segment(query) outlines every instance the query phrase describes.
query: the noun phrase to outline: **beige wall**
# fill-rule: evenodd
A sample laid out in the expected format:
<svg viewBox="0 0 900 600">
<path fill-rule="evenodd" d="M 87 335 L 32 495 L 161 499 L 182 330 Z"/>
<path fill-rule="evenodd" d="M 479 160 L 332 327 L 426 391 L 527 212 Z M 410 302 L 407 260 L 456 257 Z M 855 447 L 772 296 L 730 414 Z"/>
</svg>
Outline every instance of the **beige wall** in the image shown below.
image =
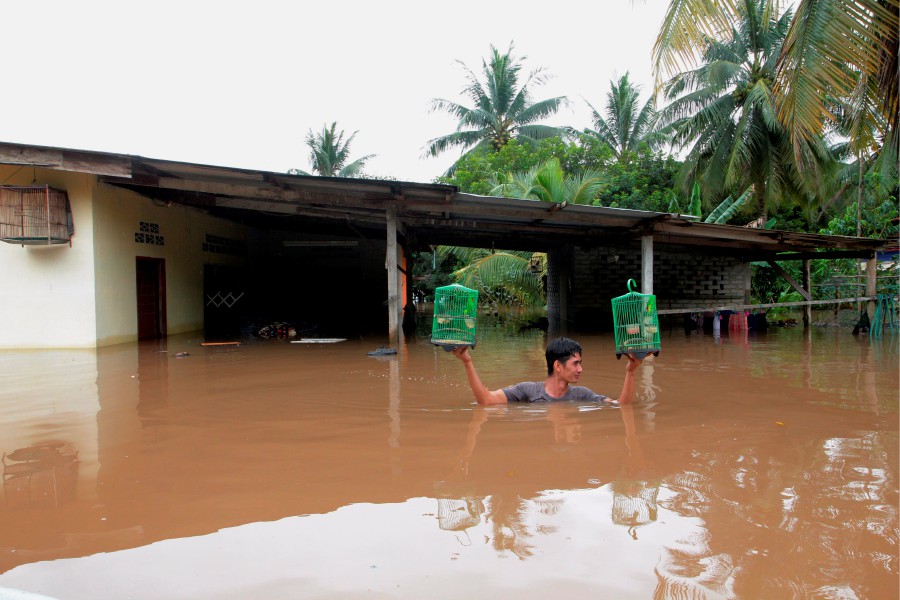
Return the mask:
<svg viewBox="0 0 900 600">
<path fill-rule="evenodd" d="M 203 329 L 203 264 L 245 264 L 246 258 L 202 252 L 207 234 L 246 241 L 248 232 L 246 227 L 179 206 L 170 207 L 130 191 L 97 182 L 96 176 L 41 169 L 0 165 L 0 185 L 48 185 L 68 191 L 76 231 L 71 246 L 32 247 L 0 243 L 0 348 L 89 348 L 137 340 L 136 257 L 141 256 L 165 259 L 166 270 L 167 333 L 172 334 Z M 137 243 L 134 234 L 140 232 L 141 222 L 157 224 L 164 245 Z"/>
<path fill-rule="evenodd" d="M 204 304 L 203 289 L 203 264 L 242 264 L 246 260 L 228 255 L 203 253 L 202 246 L 207 234 L 243 240 L 248 236 L 245 227 L 179 205 L 167 206 L 163 203 L 117 187 L 98 183 L 94 193 L 94 220 L 97 314 L 97 345 L 102 346 L 137 340 L 136 270 L 135 263 L 138 256 L 165 259 L 167 330 L 168 335 L 202 329 Z M 158 233 L 164 240 L 163 246 L 135 241 L 142 222 L 158 226 Z"/>
<path fill-rule="evenodd" d="M 96 346 L 96 332 L 94 290 L 92 177 L 87 175 L 3 165 L 0 169 L 0 185 L 46 185 L 67 190 L 74 218 L 75 232 L 71 245 L 61 245 L 37 247 L 0 243 L 0 348 L 42 348 L 53 347 L 88 348 Z"/>
</svg>

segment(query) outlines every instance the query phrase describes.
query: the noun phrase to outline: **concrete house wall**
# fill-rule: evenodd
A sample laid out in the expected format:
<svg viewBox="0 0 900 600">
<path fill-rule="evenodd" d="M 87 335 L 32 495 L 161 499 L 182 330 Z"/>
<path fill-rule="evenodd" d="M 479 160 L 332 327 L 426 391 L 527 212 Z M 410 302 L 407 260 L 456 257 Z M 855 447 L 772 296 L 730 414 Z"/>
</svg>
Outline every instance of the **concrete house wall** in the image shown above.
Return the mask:
<svg viewBox="0 0 900 600">
<path fill-rule="evenodd" d="M 136 256 L 165 259 L 167 334 L 203 329 L 203 264 L 239 264 L 247 262 L 245 257 L 203 251 L 207 235 L 243 240 L 249 235 L 247 227 L 180 206 L 166 206 L 129 191 L 99 183 L 95 175 L 0 165 L 0 180 L 5 185 L 47 185 L 68 192 L 75 230 L 71 245 L 28 246 L 0 243 L 0 348 L 90 348 L 137 340 Z M 142 223 L 154 225 L 162 243 L 138 241 Z"/>
<path fill-rule="evenodd" d="M 733 257 L 706 254 L 695 249 L 688 250 L 674 246 L 657 245 L 654 249 L 654 291 L 659 309 L 693 308 L 732 304 L 746 304 L 750 298 L 750 265 Z M 636 291 L 642 291 L 642 262 L 640 245 L 636 244 L 631 246 L 584 249 L 580 248 L 574 252 L 574 269 L 570 294 L 570 313 L 577 328 L 603 331 L 612 329 L 611 299 L 628 292 L 627 281 L 633 278 L 638 285 Z"/>
<path fill-rule="evenodd" d="M 4 185 L 48 185 L 67 191 L 75 224 L 75 234 L 70 245 L 28 246 L 0 242 L 0 348 L 44 348 L 51 347 L 90 348 L 96 345 L 96 314 L 95 293 L 93 177 L 89 175 L 5 165 L 0 167 L 0 181 Z"/>
<path fill-rule="evenodd" d="M 204 244 L 208 235 L 227 239 L 246 240 L 250 233 L 247 227 L 178 205 L 167 206 L 127 190 L 99 183 L 94 186 L 94 211 L 97 317 L 96 345 L 103 346 L 137 340 L 136 257 L 165 259 L 167 334 L 174 334 L 203 329 L 204 309 L 204 264 L 246 265 L 246 257 L 214 252 L 204 252 Z"/>
</svg>

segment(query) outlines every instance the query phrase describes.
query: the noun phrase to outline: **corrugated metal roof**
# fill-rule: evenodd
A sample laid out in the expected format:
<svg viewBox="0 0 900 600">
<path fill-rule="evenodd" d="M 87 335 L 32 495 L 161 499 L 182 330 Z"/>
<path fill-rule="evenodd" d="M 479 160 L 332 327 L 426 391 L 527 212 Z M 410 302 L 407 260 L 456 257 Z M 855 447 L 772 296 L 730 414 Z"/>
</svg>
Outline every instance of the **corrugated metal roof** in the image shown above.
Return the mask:
<svg viewBox="0 0 900 600">
<path fill-rule="evenodd" d="M 373 237 L 383 236 L 387 210 L 396 211 L 404 235 L 415 245 L 451 244 L 512 249 L 543 250 L 568 243 L 585 247 L 621 245 L 651 234 L 655 243 L 693 246 L 709 252 L 740 254 L 749 260 L 785 258 L 784 253 L 808 253 L 825 250 L 850 255 L 866 256 L 886 246 L 886 241 L 769 230 L 703 223 L 680 215 L 635 210 L 564 204 L 466 194 L 451 186 L 411 182 L 307 176 L 162 160 L 126 155 L 5 143 L 0 142 L 0 163 L 31 165 L 54 169 L 97 174 L 102 183 L 126 188 L 163 202 L 186 205 L 254 225 L 303 230 L 352 229 Z"/>
</svg>

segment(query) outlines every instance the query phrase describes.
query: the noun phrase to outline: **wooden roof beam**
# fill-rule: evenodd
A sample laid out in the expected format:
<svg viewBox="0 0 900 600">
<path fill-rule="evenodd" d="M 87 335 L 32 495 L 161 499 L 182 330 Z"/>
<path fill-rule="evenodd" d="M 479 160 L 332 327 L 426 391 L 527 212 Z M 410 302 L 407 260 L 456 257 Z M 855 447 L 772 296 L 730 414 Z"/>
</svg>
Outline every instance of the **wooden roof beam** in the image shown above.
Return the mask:
<svg viewBox="0 0 900 600">
<path fill-rule="evenodd" d="M 19 145 L 0 142 L 0 164 L 20 165 L 64 171 L 86 173 L 98 175 L 110 175 L 122 177 L 130 177 L 132 173 L 132 163 L 129 157 L 82 151 L 55 148 L 23 147 Z"/>
</svg>

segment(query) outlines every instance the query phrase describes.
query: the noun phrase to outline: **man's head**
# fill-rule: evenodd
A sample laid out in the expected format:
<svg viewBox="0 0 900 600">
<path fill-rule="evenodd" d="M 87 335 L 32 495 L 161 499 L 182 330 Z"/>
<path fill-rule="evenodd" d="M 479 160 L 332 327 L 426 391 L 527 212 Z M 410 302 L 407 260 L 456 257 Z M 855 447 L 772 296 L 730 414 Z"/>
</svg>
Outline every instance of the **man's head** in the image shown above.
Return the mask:
<svg viewBox="0 0 900 600">
<path fill-rule="evenodd" d="M 548 372 L 548 376 L 553 374 L 555 361 L 559 361 L 564 365 L 570 358 L 576 354 L 581 355 L 582 349 L 579 343 L 569 338 L 561 337 L 552 340 L 548 343 L 545 354 Z"/>
</svg>

